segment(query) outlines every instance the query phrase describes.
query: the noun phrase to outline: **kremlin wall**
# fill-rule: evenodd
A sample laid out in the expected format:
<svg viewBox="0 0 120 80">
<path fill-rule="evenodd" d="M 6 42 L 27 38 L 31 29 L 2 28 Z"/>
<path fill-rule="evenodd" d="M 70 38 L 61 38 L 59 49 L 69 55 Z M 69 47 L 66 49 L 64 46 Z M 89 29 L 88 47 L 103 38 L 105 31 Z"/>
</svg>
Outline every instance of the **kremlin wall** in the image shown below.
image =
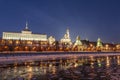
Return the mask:
<svg viewBox="0 0 120 80">
<path fill-rule="evenodd" d="M 0 41 L 0 50 L 1 52 L 6 51 L 39 51 L 37 52 L 42 51 L 89 51 L 93 52 L 97 51 L 101 51 L 105 52 L 110 51 L 120 51 L 120 44 L 103 43 L 99 37 L 97 41 L 96 39 L 96 42 L 92 42 L 88 40 L 81 40 L 80 36 L 78 36 L 76 37 L 76 41 L 74 42 L 72 42 L 70 36 L 69 29 L 67 29 L 65 35 L 64 33 L 63 39 L 62 37 L 59 41 L 55 41 L 57 40 L 52 36 L 51 36 L 47 38 L 47 35 L 45 34 L 33 34 L 31 30 L 29 30 L 28 26 L 27 22 L 26 25 L 25 29 L 20 32 L 22 33 L 8 32 L 3 32 L 3 35 L 1 40 Z"/>
</svg>

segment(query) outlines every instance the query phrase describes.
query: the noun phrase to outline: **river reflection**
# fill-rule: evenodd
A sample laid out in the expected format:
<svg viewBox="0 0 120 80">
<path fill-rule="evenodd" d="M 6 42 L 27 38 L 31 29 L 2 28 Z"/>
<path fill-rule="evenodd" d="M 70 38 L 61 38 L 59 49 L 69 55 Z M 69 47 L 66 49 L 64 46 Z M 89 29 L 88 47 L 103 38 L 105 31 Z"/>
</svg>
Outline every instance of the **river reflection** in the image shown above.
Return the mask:
<svg viewBox="0 0 120 80">
<path fill-rule="evenodd" d="M 94 80 L 95 79 L 97 80 L 96 76 L 97 77 L 102 75 L 100 74 L 99 73 L 98 75 L 99 69 L 101 73 L 103 70 L 104 74 L 103 79 L 101 77 L 101 80 L 111 80 L 106 78 L 109 77 L 110 79 L 110 74 L 113 72 L 114 68 L 118 68 L 120 64 L 120 56 L 104 56 L 96 57 L 92 56 L 86 57 L 80 57 L 74 56 L 73 58 L 69 57 L 65 59 L 59 58 L 61 59 L 54 59 L 54 58 L 50 60 L 33 61 L 21 63 L 18 63 L 16 62 L 13 64 L 6 65 L 0 68 L 0 80 L 51 80 L 49 79 L 54 80 L 71 80 L 69 79 L 73 80 L 73 78 L 76 78 L 76 80 L 82 80 L 87 76 L 90 78 Z M 86 73 L 91 74 L 91 73 L 95 75 L 93 76 L 91 76 L 86 75 Z M 73 77 L 70 76 L 72 75 Z M 105 69 L 105 73 L 104 71 Z M 62 75 L 61 73 L 62 71 Z M 106 77 L 105 75 L 106 73 Z M 87 78 L 86 80 L 88 80 Z M 98 80 L 100 80 L 99 78 Z"/>
</svg>

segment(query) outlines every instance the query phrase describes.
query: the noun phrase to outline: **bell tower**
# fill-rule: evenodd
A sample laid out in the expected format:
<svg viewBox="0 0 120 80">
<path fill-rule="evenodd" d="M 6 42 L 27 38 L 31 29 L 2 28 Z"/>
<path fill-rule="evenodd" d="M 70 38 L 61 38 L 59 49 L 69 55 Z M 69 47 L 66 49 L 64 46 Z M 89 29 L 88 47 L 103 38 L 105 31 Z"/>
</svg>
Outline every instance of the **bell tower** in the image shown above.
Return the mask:
<svg viewBox="0 0 120 80">
<path fill-rule="evenodd" d="M 67 38 L 70 39 L 69 29 L 66 30 Z"/>
</svg>

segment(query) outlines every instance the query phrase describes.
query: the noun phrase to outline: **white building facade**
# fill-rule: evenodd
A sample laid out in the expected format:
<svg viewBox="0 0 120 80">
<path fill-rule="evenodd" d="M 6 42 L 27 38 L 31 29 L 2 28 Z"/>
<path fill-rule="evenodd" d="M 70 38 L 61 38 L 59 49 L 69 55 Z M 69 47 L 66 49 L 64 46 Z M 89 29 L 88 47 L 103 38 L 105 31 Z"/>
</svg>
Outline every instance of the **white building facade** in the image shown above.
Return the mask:
<svg viewBox="0 0 120 80">
<path fill-rule="evenodd" d="M 32 34 L 32 31 L 28 29 L 28 25 L 26 22 L 26 25 L 25 29 L 20 32 L 22 33 L 8 32 L 3 32 L 2 39 L 6 39 L 19 40 L 28 40 L 41 41 L 47 41 L 47 35 L 45 34 Z"/>
<path fill-rule="evenodd" d="M 61 43 L 65 43 L 72 44 L 71 37 L 70 39 L 69 29 L 67 29 L 65 35 L 64 36 L 60 41 Z"/>
</svg>

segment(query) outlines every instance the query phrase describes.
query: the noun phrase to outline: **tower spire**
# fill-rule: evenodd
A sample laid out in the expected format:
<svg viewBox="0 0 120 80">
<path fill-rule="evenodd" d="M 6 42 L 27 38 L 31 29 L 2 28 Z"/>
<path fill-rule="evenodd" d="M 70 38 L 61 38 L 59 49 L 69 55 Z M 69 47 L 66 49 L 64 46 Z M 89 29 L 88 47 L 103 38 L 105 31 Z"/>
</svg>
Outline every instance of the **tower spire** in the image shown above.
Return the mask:
<svg viewBox="0 0 120 80">
<path fill-rule="evenodd" d="M 69 29 L 70 28 L 67 28 L 66 33 L 68 37 L 69 38 L 70 38 Z"/>
<path fill-rule="evenodd" d="M 26 20 L 26 26 L 25 28 L 27 31 L 28 27 L 28 22 Z"/>
</svg>

